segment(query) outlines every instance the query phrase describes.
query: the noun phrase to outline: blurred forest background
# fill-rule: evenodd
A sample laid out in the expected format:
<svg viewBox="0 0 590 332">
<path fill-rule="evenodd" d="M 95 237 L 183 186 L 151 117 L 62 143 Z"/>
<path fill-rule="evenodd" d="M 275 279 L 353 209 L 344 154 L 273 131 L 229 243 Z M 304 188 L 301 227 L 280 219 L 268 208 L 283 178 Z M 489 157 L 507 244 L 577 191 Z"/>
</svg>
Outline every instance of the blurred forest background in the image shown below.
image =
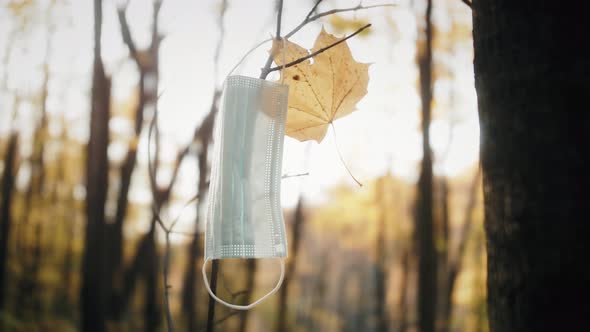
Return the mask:
<svg viewBox="0 0 590 332">
<path fill-rule="evenodd" d="M 335 123 L 342 156 L 363 187 L 354 184 L 339 160 L 331 133 L 321 145 L 286 139 L 283 163 L 284 174 L 309 172 L 308 176 L 283 179 L 282 198 L 290 248 L 285 282 L 278 293 L 251 311 L 235 312 L 210 302 L 201 277 L 204 221 L 214 118 L 224 77 L 252 46 L 275 33 L 277 5 L 274 1 L 102 0 L 2 0 L 0 10 L 0 330 L 10 331 L 166 331 L 163 262 L 169 257 L 169 307 L 177 331 L 487 331 L 485 252 L 481 182 L 478 158 L 479 133 L 473 76 L 470 8 L 458 0 L 398 1 L 394 7 L 378 1 L 284 1 L 282 25 L 286 33 L 314 15 L 320 16 L 289 38 L 309 48 L 322 26 L 335 35 L 349 34 L 370 22 L 371 29 L 348 41 L 356 60 L 371 63 L 369 92 L 352 115 Z M 221 262 L 217 277 L 217 291 L 221 297 L 245 304 L 269 291 L 279 274 L 274 261 L 232 260 Z M 268 55 L 269 43 L 250 54 L 238 73 L 258 77 Z M 148 176 L 147 133 L 157 108 L 159 121 L 154 121 L 154 178 Z M 158 214 L 166 225 L 179 218 L 166 249 L 166 235 L 159 226 Z"/>
</svg>

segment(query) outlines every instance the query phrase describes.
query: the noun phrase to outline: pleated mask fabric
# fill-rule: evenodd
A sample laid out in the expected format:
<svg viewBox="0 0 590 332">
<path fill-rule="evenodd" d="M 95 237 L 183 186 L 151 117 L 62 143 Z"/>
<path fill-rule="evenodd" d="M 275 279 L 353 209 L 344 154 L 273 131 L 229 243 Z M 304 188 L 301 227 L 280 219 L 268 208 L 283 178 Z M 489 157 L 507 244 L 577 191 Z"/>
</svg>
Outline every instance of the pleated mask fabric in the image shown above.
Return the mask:
<svg viewBox="0 0 590 332">
<path fill-rule="evenodd" d="M 284 274 L 284 259 L 287 255 L 287 242 L 284 221 L 280 201 L 281 176 L 284 134 L 288 103 L 288 86 L 282 84 L 245 76 L 235 75 L 227 78 L 224 84 L 221 108 L 217 117 L 214 139 L 214 152 L 212 164 L 205 236 L 205 261 L 202 271 L 206 286 L 212 296 L 221 303 L 235 309 L 250 309 L 280 288 Z M 241 306 L 227 303 L 213 294 L 209 287 L 205 270 L 207 261 L 225 258 L 280 258 L 281 268 L 281 276 L 277 285 L 271 292 L 252 304 Z"/>
</svg>

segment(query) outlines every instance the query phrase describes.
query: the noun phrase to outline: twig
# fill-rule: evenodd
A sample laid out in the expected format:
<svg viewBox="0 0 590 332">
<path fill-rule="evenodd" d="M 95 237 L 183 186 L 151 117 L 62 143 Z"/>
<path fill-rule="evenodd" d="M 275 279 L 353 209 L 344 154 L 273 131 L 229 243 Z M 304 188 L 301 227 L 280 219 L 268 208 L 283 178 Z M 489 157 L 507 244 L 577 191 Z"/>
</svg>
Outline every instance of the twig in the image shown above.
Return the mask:
<svg viewBox="0 0 590 332">
<path fill-rule="evenodd" d="M 117 9 L 117 13 L 119 22 L 121 27 L 121 32 L 124 43 L 126 44 L 129 50 L 131 57 L 133 58 L 140 70 L 142 69 L 137 50 L 134 42 L 132 38 L 129 26 L 126 17 L 128 2 L 125 5 Z"/>
<path fill-rule="evenodd" d="M 468 0 L 460 0 L 465 4 L 470 8 L 473 9 L 472 2 Z"/>
<path fill-rule="evenodd" d="M 293 178 L 294 177 L 308 176 L 309 174 L 309 172 L 304 172 L 306 173 L 289 174 L 286 174 L 282 175 L 281 179 Z"/>
<path fill-rule="evenodd" d="M 217 325 L 221 323 L 234 316 L 244 313 L 244 311 L 241 311 L 235 310 L 230 312 L 224 316 L 216 320 L 211 324 L 216 325 Z M 206 329 L 202 329 L 201 331 L 206 331 Z"/>
<path fill-rule="evenodd" d="M 243 311 L 237 311 L 237 310 L 229 313 L 223 317 L 215 321 L 215 324 L 219 324 L 228 319 L 236 315 L 243 313 Z"/>
<path fill-rule="evenodd" d="M 171 287 L 168 282 L 169 267 L 170 261 L 170 232 L 173 227 L 167 228 L 161 218 L 159 212 L 159 206 L 156 208 L 156 204 L 152 204 L 152 213 L 156 221 L 165 233 L 166 246 L 165 249 L 163 268 L 164 284 L 165 289 L 164 293 L 165 297 L 166 315 L 167 327 L 169 332 L 173 332 L 174 330 L 173 322 L 171 313 L 169 295 L 169 290 Z M 155 113 L 151 120 L 148 133 L 148 145 L 147 149 L 148 159 L 148 170 L 150 181 L 152 185 L 152 193 L 154 202 L 158 202 L 157 194 L 158 196 L 157 186 L 155 176 L 154 168 L 152 164 L 150 141 L 153 129 L 156 125 L 157 119 L 157 113 Z"/>
<path fill-rule="evenodd" d="M 214 319 L 215 315 L 215 301 L 210 294 L 209 296 L 209 300 L 208 304 L 207 317 L 206 332 L 212 332 L 214 329 L 215 323 Z M 211 264 L 211 268 L 210 287 L 213 293 L 216 294 L 219 265 L 219 260 L 212 260 Z"/>
<path fill-rule="evenodd" d="M 315 4 L 309 12 L 306 17 L 304 21 L 309 21 L 310 18 L 313 14 L 317 8 L 318 6 L 322 1 L 323 0 L 317 0 Z"/>
<path fill-rule="evenodd" d="M 337 13 L 355 11 L 368 9 L 382 7 L 389 7 L 396 6 L 396 4 L 383 4 L 367 6 L 363 6 L 360 4 L 354 7 L 342 9 L 337 9 L 319 13 L 313 16 L 313 13 L 321 2 L 323 0 L 318 0 L 302 22 L 288 33 L 284 35 L 284 38 L 288 38 L 292 36 L 302 28 L 309 23 L 319 19 L 319 18 Z M 271 71 L 272 60 L 272 55 L 269 55 L 265 64 L 265 65 L 261 70 L 260 79 L 265 79 Z M 276 37 L 281 37 L 278 33 Z"/>
<path fill-rule="evenodd" d="M 302 28 L 309 23 L 319 19 L 319 18 L 338 13 L 355 11 L 383 7 L 393 7 L 397 5 L 392 3 L 388 4 L 382 4 L 367 6 L 363 6 L 360 4 L 354 7 L 341 9 L 335 9 L 319 13 L 315 15 L 311 16 L 313 12 L 317 7 L 321 1 L 318 1 L 305 19 L 297 26 L 283 37 L 288 38 L 292 36 Z"/>
<path fill-rule="evenodd" d="M 220 56 L 221 50 L 223 45 L 222 40 L 224 39 L 225 31 L 223 21 L 227 8 L 227 0 L 223 0 L 221 4 L 221 11 L 218 18 L 218 31 L 219 35 L 217 44 L 215 49 L 214 58 L 215 59 L 214 64 L 214 79 L 216 83 L 219 70 L 219 62 L 218 60 Z"/>
<path fill-rule="evenodd" d="M 277 24 L 275 40 L 280 40 L 281 24 L 282 18 L 282 14 L 283 0 L 278 0 L 277 7 Z M 270 72 L 270 67 L 272 66 L 273 58 L 272 60 L 272 55 L 269 54 L 269 55 L 264 66 L 261 71 L 260 79 L 266 79 L 267 76 Z"/>
<path fill-rule="evenodd" d="M 168 230 L 165 234 L 166 246 L 165 248 L 163 273 L 164 275 L 165 299 L 166 311 L 166 315 L 168 330 L 169 332 L 173 332 L 174 330 L 173 324 L 170 307 L 169 292 L 172 286 L 169 284 L 168 279 L 170 260 L 170 231 Z"/>
<path fill-rule="evenodd" d="M 163 267 L 163 273 L 165 293 L 166 316 L 168 331 L 173 332 L 174 328 L 171 311 L 169 291 L 172 287 L 169 283 L 170 257 L 171 250 L 170 235 L 171 234 L 176 232 L 172 230 L 180 218 L 184 209 L 190 204 L 199 199 L 199 195 L 197 194 L 186 203 L 177 217 L 172 222 L 168 228 L 161 218 L 159 211 L 160 206 L 156 207 L 156 204 L 152 204 L 152 213 L 157 223 L 161 227 L 165 234 L 165 249 Z M 150 142 L 153 130 L 156 125 L 157 119 L 157 110 L 150 122 L 148 134 L 148 145 L 147 149 L 148 159 L 148 170 L 150 181 L 152 184 L 152 193 L 154 202 L 158 201 L 157 195 L 158 195 L 154 166 L 151 164 L 156 162 L 155 159 L 152 163 L 151 152 L 151 146 Z M 174 183 L 174 179 L 172 179 L 167 190 L 170 190 Z"/>
<path fill-rule="evenodd" d="M 275 38 L 280 39 L 281 33 L 282 12 L 283 10 L 283 0 L 278 0 L 277 5 L 277 19 L 276 34 Z"/>
<path fill-rule="evenodd" d="M 270 68 L 268 72 L 276 71 L 284 68 L 288 68 L 296 65 L 317 55 L 324 52 L 329 49 L 336 46 L 353 37 L 373 25 L 369 23 L 348 36 L 345 37 L 334 43 L 320 49 L 306 56 L 293 61 L 283 66 L 283 65 Z"/>
</svg>

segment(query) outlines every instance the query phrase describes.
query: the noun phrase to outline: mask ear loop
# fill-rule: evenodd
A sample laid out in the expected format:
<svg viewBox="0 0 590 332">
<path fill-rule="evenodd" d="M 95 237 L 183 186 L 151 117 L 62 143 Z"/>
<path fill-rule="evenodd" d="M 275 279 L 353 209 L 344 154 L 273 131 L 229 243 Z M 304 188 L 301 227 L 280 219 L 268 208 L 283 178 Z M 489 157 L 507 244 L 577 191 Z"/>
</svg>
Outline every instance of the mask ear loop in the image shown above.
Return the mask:
<svg viewBox="0 0 590 332">
<path fill-rule="evenodd" d="M 253 308 L 264 300 L 278 291 L 283 283 L 285 271 L 285 265 L 284 258 L 280 258 L 280 262 L 281 272 L 279 279 L 275 287 L 269 292 L 265 295 L 259 299 L 250 304 L 246 305 L 239 305 L 233 304 L 226 302 L 215 295 L 212 291 L 210 287 L 206 272 L 206 268 L 207 262 L 212 259 L 208 258 L 204 262 L 202 268 L 202 273 L 205 286 L 210 296 L 214 299 L 219 303 L 224 305 L 229 308 L 237 310 L 248 310 Z"/>
</svg>

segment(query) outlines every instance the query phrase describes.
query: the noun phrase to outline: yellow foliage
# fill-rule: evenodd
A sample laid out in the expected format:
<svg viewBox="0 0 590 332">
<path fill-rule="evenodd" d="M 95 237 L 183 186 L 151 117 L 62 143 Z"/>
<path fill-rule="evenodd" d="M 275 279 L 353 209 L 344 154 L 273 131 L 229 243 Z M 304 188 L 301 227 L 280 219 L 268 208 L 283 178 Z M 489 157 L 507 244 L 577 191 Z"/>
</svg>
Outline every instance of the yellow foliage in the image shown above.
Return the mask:
<svg viewBox="0 0 590 332">
<path fill-rule="evenodd" d="M 20 16 L 24 11 L 25 10 L 33 4 L 33 0 L 13 0 L 9 2 L 8 7 L 12 13 L 16 16 Z"/>
<path fill-rule="evenodd" d="M 312 140 L 319 142 L 324 138 L 329 126 L 334 120 L 347 115 L 354 111 L 356 105 L 367 93 L 369 64 L 360 63 L 355 61 L 346 42 L 342 43 L 323 52 L 314 57 L 314 64 L 309 60 L 304 61 L 281 72 L 281 77 L 290 88 L 289 97 L 289 108 L 287 117 L 286 134 L 301 141 Z M 294 43 L 286 40 L 284 59 L 288 63 L 309 55 L 309 51 Z M 310 52 L 315 52 L 340 40 L 323 29 Z M 271 50 L 275 63 L 279 66 L 283 64 L 283 41 L 275 41 Z"/>
<path fill-rule="evenodd" d="M 355 31 L 368 24 L 368 20 L 361 18 L 355 18 L 351 19 L 338 15 L 331 15 L 329 23 L 332 26 L 336 33 L 344 33 L 351 32 Z M 366 29 L 359 33 L 359 36 L 367 36 L 370 32 L 370 30 Z"/>
</svg>

